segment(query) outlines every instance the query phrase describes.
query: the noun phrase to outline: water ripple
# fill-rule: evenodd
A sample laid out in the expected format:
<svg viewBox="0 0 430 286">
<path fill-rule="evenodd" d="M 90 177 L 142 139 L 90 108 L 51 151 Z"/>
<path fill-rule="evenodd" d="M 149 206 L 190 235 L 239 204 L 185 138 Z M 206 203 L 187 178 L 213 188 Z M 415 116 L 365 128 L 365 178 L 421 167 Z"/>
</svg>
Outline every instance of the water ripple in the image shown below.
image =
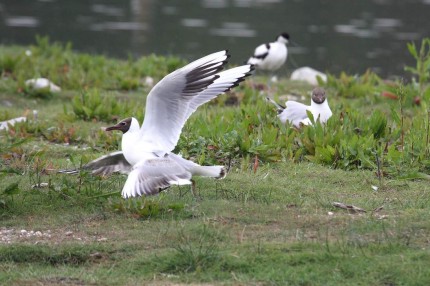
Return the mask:
<svg viewBox="0 0 430 286">
<path fill-rule="evenodd" d="M 101 4 L 96 4 L 91 7 L 91 8 L 93 12 L 107 15 L 112 16 L 123 16 L 124 14 L 123 10 L 120 8 L 115 7 Z"/>
<path fill-rule="evenodd" d="M 206 27 L 207 25 L 207 21 L 203 19 L 196 19 L 186 18 L 181 20 L 183 26 L 188 27 Z"/>
<path fill-rule="evenodd" d="M 6 26 L 13 27 L 35 27 L 39 26 L 39 21 L 37 18 L 28 16 L 16 16 L 12 17 L 9 17 L 5 19 Z"/>
<path fill-rule="evenodd" d="M 145 30 L 147 29 L 147 25 L 143 23 L 135 22 L 104 22 L 102 23 L 93 24 L 90 26 L 90 30 L 94 31 L 115 30 L 124 30 L 128 31 Z"/>
</svg>

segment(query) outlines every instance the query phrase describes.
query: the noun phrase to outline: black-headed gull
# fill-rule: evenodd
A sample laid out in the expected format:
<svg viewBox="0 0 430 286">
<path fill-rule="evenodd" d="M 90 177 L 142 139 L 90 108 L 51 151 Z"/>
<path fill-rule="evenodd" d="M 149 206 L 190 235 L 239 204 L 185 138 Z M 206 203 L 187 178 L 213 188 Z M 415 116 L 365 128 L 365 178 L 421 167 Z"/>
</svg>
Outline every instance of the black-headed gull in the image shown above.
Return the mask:
<svg viewBox="0 0 430 286">
<path fill-rule="evenodd" d="M 84 166 L 84 169 L 91 169 L 93 173 L 106 175 L 115 172 L 128 173 L 128 177 L 122 191 L 122 197 L 127 198 L 145 195 L 153 195 L 173 185 L 191 184 L 192 175 L 219 178 L 223 178 L 226 174 L 225 166 L 201 166 L 197 164 L 171 152 L 175 147 L 179 139 L 182 128 L 189 117 L 199 106 L 209 101 L 224 92 L 238 85 L 253 69 L 253 65 L 244 65 L 221 72 L 229 57 L 227 51 L 220 51 L 201 58 L 173 72 L 165 77 L 153 87 L 146 99 L 146 107 L 145 116 L 142 127 L 134 117 L 125 119 L 113 126 L 106 128 L 107 131 L 118 130 L 123 132 L 121 147 L 122 151 L 116 152 L 97 159 Z"/>
<path fill-rule="evenodd" d="M 313 116 L 315 121 L 319 120 L 321 123 L 325 123 L 332 115 L 332 112 L 329 106 L 325 90 L 322 88 L 318 87 L 313 89 L 312 93 L 311 102 L 310 106 L 294 101 L 288 101 L 285 103 L 285 107 L 277 103 L 268 97 L 267 98 L 270 102 L 276 105 L 278 113 L 278 118 L 284 123 L 288 121 L 298 128 L 301 124 L 310 125 L 311 121 L 308 117 L 307 111 L 311 112 Z"/>
<path fill-rule="evenodd" d="M 259 45 L 255 50 L 253 56 L 248 59 L 247 63 L 250 64 L 255 65 L 257 69 L 261 70 L 274 71 L 278 70 L 285 62 L 287 58 L 288 52 L 286 45 L 289 41 L 289 34 L 283 33 L 278 36 L 276 41 L 274 42 Z"/>
</svg>

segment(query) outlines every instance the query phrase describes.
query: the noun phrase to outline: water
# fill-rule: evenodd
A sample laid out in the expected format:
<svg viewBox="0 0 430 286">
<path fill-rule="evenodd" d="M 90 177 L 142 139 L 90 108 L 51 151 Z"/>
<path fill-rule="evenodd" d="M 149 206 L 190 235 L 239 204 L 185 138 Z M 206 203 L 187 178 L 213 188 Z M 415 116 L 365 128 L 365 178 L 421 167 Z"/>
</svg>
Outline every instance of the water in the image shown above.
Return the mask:
<svg viewBox="0 0 430 286">
<path fill-rule="evenodd" d="M 228 48 L 232 55 L 231 62 L 237 64 L 246 60 L 258 44 L 273 41 L 280 32 L 288 32 L 294 44 L 289 44 L 289 57 L 282 73 L 288 73 L 300 66 L 309 66 L 336 74 L 343 70 L 349 73 L 363 73 L 368 67 L 382 76 L 404 75 L 404 66 L 415 64 L 407 51 L 406 42 L 414 41 L 418 44 L 423 37 L 429 37 L 430 0 L 367 0 L 353 1 L 337 0 L 315 1 L 296 0 L 292 1 L 270 0 L 127 0 L 78 0 L 74 1 L 60 0 L 0 0 L 0 41 L 4 44 L 34 44 L 35 34 L 49 35 L 52 41 L 72 42 L 75 50 L 124 58 L 130 55 L 139 56 L 153 53 L 165 55 L 177 55 L 190 60 L 211 52 Z"/>
</svg>

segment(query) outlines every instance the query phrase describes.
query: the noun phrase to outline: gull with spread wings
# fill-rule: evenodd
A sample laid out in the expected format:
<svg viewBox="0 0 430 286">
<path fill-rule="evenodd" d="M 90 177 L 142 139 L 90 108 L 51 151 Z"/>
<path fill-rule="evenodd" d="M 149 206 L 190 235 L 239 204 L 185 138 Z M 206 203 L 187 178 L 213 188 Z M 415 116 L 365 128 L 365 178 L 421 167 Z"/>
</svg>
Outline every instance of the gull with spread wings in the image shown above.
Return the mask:
<svg viewBox="0 0 430 286">
<path fill-rule="evenodd" d="M 179 139 L 183 126 L 192 113 L 201 105 L 236 86 L 253 70 L 253 65 L 245 65 L 222 71 L 229 57 L 227 50 L 208 55 L 189 64 L 169 74 L 154 86 L 147 97 L 144 121 L 141 127 L 136 118 L 131 117 L 123 120 L 113 126 L 106 128 L 106 131 L 118 130 L 123 133 L 120 151 L 103 156 L 83 166 L 94 174 L 107 175 L 114 172 L 129 174 L 122 191 L 122 197 L 127 198 L 145 195 L 154 195 L 173 185 L 180 185 L 191 184 L 191 176 L 202 176 L 218 178 L 223 178 L 226 174 L 225 166 L 201 166 L 178 155 L 172 153 Z M 73 173 L 78 171 L 61 171 L 65 173 Z"/>
</svg>

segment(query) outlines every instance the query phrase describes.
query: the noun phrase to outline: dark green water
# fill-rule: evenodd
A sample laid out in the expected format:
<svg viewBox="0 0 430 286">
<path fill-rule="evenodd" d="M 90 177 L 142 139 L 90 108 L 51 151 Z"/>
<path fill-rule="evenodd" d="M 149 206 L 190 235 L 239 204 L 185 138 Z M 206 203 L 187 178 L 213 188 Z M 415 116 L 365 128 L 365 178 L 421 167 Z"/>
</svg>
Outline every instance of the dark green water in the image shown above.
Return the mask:
<svg viewBox="0 0 430 286">
<path fill-rule="evenodd" d="M 283 72 L 290 72 L 298 66 L 311 66 L 319 70 L 337 73 L 343 70 L 352 73 L 363 73 L 368 67 L 383 76 L 404 75 L 403 67 L 414 63 L 406 48 L 406 43 L 412 41 L 418 42 L 424 37 L 430 37 L 430 0 L 330 0 L 324 1 L 300 0 L 290 1 L 268 0 L 168 0 L 164 1 L 148 0 L 32 0 L 0 0 L 0 41 L 5 44 L 32 44 L 36 34 L 49 35 L 51 39 L 65 42 L 70 41 L 76 50 L 118 57 L 137 56 L 153 53 L 178 55 L 191 60 L 217 50 L 228 48 L 232 54 L 231 63 L 242 63 L 258 44 L 274 40 L 277 34 L 287 31 L 296 45 L 289 45 L 289 58 Z"/>
</svg>

